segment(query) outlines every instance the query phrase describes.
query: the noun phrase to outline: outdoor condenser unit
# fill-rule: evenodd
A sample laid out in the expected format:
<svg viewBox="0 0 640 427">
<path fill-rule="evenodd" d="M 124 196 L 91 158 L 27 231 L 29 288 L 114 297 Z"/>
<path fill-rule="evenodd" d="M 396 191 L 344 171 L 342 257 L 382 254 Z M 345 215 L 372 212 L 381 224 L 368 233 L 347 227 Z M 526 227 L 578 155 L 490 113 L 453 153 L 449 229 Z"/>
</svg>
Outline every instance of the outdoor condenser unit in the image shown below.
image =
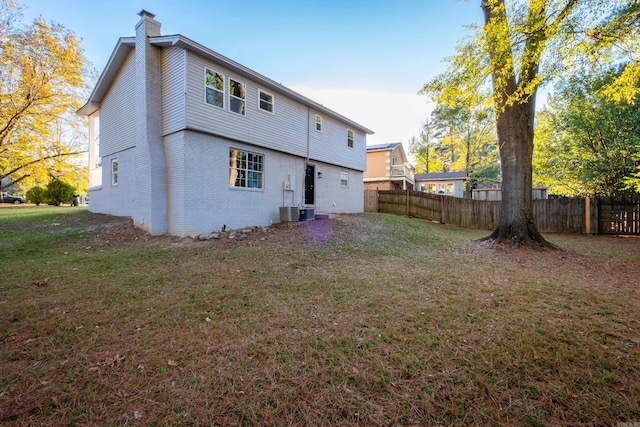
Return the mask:
<svg viewBox="0 0 640 427">
<path fill-rule="evenodd" d="M 281 207 L 279 208 L 280 216 L 280 221 L 283 222 L 297 222 L 299 219 L 299 211 L 298 207 Z"/>
</svg>

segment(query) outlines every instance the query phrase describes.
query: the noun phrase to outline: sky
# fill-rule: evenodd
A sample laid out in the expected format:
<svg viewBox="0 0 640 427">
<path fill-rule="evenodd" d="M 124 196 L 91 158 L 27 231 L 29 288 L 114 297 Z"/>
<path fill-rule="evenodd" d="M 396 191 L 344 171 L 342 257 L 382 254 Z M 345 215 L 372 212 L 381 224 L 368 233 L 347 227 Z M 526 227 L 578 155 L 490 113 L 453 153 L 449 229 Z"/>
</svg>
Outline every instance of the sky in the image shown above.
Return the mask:
<svg viewBox="0 0 640 427">
<path fill-rule="evenodd" d="M 447 67 L 442 59 L 453 54 L 458 40 L 469 33 L 467 25 L 481 22 L 482 16 L 478 1 L 432 0 L 178 0 L 17 0 L 24 6 L 23 16 L 26 23 L 40 16 L 63 25 L 74 32 L 80 40 L 86 57 L 98 71 L 102 72 L 119 37 L 133 36 L 138 19 L 137 13 L 144 9 L 156 15 L 155 19 L 162 23 L 162 35 L 181 34 L 353 120 L 376 133 L 367 137 L 367 144 L 403 142 L 408 150 L 407 140 L 418 135 L 422 124 L 432 110 L 427 98 L 417 94 L 422 86 Z"/>
</svg>

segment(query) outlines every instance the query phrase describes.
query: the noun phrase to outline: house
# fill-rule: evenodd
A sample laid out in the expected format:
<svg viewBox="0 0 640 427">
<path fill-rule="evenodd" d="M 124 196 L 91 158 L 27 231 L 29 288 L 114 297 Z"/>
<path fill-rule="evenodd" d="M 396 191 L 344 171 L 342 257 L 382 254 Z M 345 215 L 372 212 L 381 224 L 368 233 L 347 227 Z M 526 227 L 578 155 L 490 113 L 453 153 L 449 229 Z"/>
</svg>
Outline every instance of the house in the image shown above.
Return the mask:
<svg viewBox="0 0 640 427">
<path fill-rule="evenodd" d="M 465 184 L 468 178 L 467 173 L 463 171 L 464 172 L 449 172 L 435 173 L 419 174 L 415 175 L 416 183 L 421 191 L 436 194 L 440 194 L 455 197 L 463 198 Z"/>
<path fill-rule="evenodd" d="M 491 188 L 478 188 L 472 190 L 472 200 L 495 201 L 501 201 L 501 186 L 500 181 L 497 182 L 499 183 Z M 548 191 L 546 187 L 532 187 L 532 199 L 548 199 Z"/>
<path fill-rule="evenodd" d="M 366 154 L 367 166 L 364 176 L 364 186 L 365 190 L 413 190 L 415 185 L 414 176 L 414 168 L 409 163 L 401 142 L 384 144 L 370 145 L 366 147 Z"/>
<path fill-rule="evenodd" d="M 135 224 L 155 235 L 166 234 L 185 236 L 254 225 L 267 226 L 280 221 L 279 207 L 297 207 L 324 213 L 363 213 L 363 173 L 366 167 L 366 136 L 373 131 L 208 48 L 180 35 L 161 35 L 161 25 L 152 14 L 143 10 L 133 36 L 120 38 L 88 101 L 77 113 L 89 117 L 90 209 L 95 212 L 131 217 Z"/>
</svg>

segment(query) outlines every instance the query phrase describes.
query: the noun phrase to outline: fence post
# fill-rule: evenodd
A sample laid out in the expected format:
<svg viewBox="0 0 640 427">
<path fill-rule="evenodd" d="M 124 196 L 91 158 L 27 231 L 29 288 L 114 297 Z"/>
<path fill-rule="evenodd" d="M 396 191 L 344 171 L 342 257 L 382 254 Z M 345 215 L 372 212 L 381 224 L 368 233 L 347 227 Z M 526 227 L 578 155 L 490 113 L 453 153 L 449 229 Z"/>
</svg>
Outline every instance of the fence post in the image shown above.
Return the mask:
<svg viewBox="0 0 640 427">
<path fill-rule="evenodd" d="M 585 197 L 585 233 L 589 234 L 591 231 L 591 200 L 589 197 Z"/>
<path fill-rule="evenodd" d="M 409 212 L 410 200 L 409 191 L 407 188 L 406 193 L 406 216 L 409 216 Z"/>
<path fill-rule="evenodd" d="M 444 224 L 445 222 L 445 205 L 444 196 L 440 195 L 439 195 L 441 207 L 440 208 L 440 214 L 441 212 L 440 219 L 440 223 Z"/>
</svg>

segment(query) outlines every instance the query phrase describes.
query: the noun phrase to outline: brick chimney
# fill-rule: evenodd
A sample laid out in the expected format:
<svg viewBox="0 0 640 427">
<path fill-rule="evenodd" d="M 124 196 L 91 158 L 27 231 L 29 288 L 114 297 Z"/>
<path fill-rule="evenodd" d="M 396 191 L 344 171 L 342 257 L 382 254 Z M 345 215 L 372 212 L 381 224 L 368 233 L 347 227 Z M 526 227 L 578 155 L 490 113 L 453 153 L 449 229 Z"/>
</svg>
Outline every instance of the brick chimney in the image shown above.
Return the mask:
<svg viewBox="0 0 640 427">
<path fill-rule="evenodd" d="M 161 131 L 162 124 L 161 105 L 161 48 L 150 43 L 150 38 L 161 36 L 161 25 L 150 12 L 143 10 L 138 14 L 141 18 L 136 27 L 135 57 L 136 147 L 135 152 L 137 172 L 135 213 L 133 217 L 134 222 L 154 235 L 165 234 L 167 230 L 167 179 L 166 162 Z"/>
</svg>

